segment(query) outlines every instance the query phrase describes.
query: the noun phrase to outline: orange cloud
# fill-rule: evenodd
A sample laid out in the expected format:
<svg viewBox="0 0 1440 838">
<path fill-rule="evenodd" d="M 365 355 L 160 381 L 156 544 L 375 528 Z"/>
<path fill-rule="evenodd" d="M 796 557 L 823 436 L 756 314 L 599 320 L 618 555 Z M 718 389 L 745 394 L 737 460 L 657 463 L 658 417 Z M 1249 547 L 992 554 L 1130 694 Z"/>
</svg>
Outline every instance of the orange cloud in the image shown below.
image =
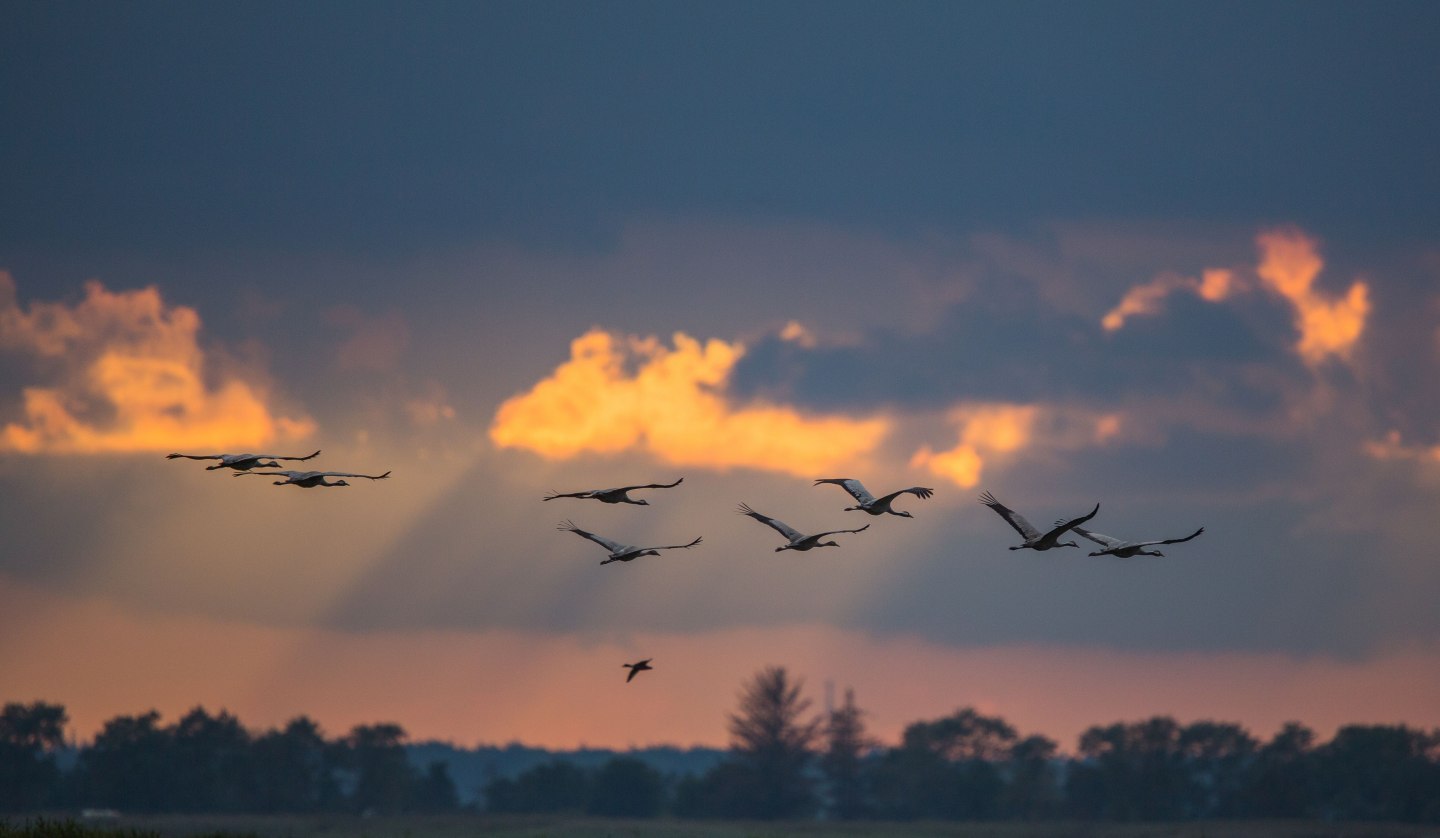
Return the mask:
<svg viewBox="0 0 1440 838">
<path fill-rule="evenodd" d="M 744 351 L 743 345 L 713 339 L 703 343 L 677 332 L 672 350 L 653 337 L 617 337 L 596 328 L 572 341 L 571 358 L 528 392 L 509 399 L 498 410 L 489 432 L 497 446 L 527 449 L 550 459 L 566 459 L 585 452 L 608 453 L 642 449 L 669 463 L 720 468 L 747 467 L 807 476 L 847 464 L 872 451 L 889 429 L 889 420 L 806 416 L 789 407 L 770 405 L 732 406 L 724 395 L 730 373 Z"/>
<path fill-rule="evenodd" d="M 1165 299 L 1173 293 L 1183 290 L 1192 292 L 1209 302 L 1221 302 L 1238 288 L 1233 272 L 1222 269 L 1206 269 L 1199 279 L 1171 274 L 1162 274 L 1150 282 L 1131 288 L 1122 299 L 1119 304 L 1102 318 L 1102 327 L 1107 331 L 1116 331 L 1123 327 L 1125 320 L 1132 316 L 1149 316 L 1159 312 Z"/>
<path fill-rule="evenodd" d="M 23 421 L 0 426 L 0 449 L 24 453 L 109 453 L 171 450 L 188 447 L 225 448 L 263 445 L 278 439 L 303 437 L 315 429 L 309 418 L 273 417 L 260 394 L 248 383 L 230 378 L 211 390 L 204 378 L 205 357 L 196 340 L 202 323 L 196 311 L 185 306 L 166 307 L 156 287 L 113 293 L 94 280 L 86 283 L 84 300 L 75 305 L 37 301 L 26 310 L 18 304 L 15 283 L 8 273 L 0 272 L 0 348 L 21 351 L 39 357 L 58 381 L 51 386 L 24 387 L 22 394 Z"/>
<path fill-rule="evenodd" d="M 1391 430 L 1383 440 L 1372 440 L 1364 443 L 1363 450 L 1373 458 L 1381 460 L 1409 460 L 1423 462 L 1440 463 L 1440 445 L 1426 446 L 1405 445 L 1399 431 Z"/>
<path fill-rule="evenodd" d="M 1369 310 L 1368 287 L 1363 281 L 1354 281 L 1343 298 L 1329 300 L 1312 287 L 1323 266 L 1315 240 L 1297 229 L 1284 228 L 1260 233 L 1256 240 L 1262 256 L 1256 270 L 1261 286 L 1282 297 L 1292 307 L 1300 337 L 1294 349 L 1309 364 L 1314 366 L 1334 355 L 1346 360 L 1362 333 Z M 1199 280 L 1166 273 L 1147 283 L 1131 288 L 1116 306 L 1102 317 L 1102 328 L 1112 332 L 1122 328 L 1128 317 L 1158 314 L 1166 297 L 1178 291 L 1189 291 L 1209 302 L 1221 302 L 1246 289 L 1234 273 L 1225 269 L 1206 269 Z"/>
<path fill-rule="evenodd" d="M 1103 443 L 1120 431 L 1120 417 L 1114 414 L 1092 415 L 1040 406 L 997 403 L 993 404 L 963 405 L 952 410 L 949 418 L 960 427 L 958 444 L 951 450 L 936 452 L 926 445 L 915 452 L 910 462 L 912 468 L 926 468 L 935 475 L 946 478 L 963 488 L 972 488 L 980 482 L 987 459 L 1001 458 L 1028 448 L 1041 438 L 1048 447 L 1072 448 Z"/>
<path fill-rule="evenodd" d="M 1353 282 L 1344 298 L 1329 301 L 1311 287 L 1324 264 L 1317 253 L 1315 240 L 1292 228 L 1264 232 L 1256 238 L 1263 255 L 1257 273 L 1266 286 L 1289 301 L 1294 306 L 1300 337 L 1295 350 L 1312 366 L 1333 355 L 1346 359 L 1362 333 L 1369 310 L 1368 287 L 1363 281 Z"/>
</svg>

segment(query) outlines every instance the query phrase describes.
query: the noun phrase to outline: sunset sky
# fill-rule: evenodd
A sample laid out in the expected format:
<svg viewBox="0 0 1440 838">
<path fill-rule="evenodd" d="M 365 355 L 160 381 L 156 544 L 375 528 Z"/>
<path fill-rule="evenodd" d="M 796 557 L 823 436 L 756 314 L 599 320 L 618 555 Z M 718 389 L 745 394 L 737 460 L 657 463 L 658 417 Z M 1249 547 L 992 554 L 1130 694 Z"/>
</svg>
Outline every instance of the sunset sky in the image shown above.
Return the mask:
<svg viewBox="0 0 1440 838">
<path fill-rule="evenodd" d="M 814 3 L 0 3 L 0 702 L 63 702 L 82 741 L 114 714 L 224 707 L 257 729 L 309 713 L 332 735 L 360 722 L 397 721 L 416 739 L 551 746 L 723 745 L 740 683 L 767 664 L 787 666 L 816 702 L 852 686 L 874 734 L 893 742 L 904 725 L 973 705 L 1071 749 L 1084 726 L 1154 716 L 1239 721 L 1263 738 L 1293 718 L 1328 736 L 1342 722 L 1440 723 L 1440 98 L 1440 6 L 1427 2 Z M 985 489 L 1041 526 L 1101 506 L 1092 529 L 1138 540 L 1206 533 L 1155 558 L 1087 557 L 1088 549 L 1008 551 L 1020 539 L 977 499 Z M 163 454 L 241 452 L 306 455 L 305 468 L 393 475 L 335 490 L 283 487 Z M 835 549 L 778 553 L 779 535 L 734 513 L 741 502 L 807 531 L 872 526 Z M 867 517 L 818 477 L 857 477 L 877 492 L 933 486 L 934 498 L 896 501 L 915 518 Z M 555 528 L 564 519 L 625 543 L 702 545 L 603 568 L 604 550 Z M 684 477 L 641 508 L 542 496 Z M 656 668 L 626 685 L 621 664 L 645 656 Z"/>
</svg>

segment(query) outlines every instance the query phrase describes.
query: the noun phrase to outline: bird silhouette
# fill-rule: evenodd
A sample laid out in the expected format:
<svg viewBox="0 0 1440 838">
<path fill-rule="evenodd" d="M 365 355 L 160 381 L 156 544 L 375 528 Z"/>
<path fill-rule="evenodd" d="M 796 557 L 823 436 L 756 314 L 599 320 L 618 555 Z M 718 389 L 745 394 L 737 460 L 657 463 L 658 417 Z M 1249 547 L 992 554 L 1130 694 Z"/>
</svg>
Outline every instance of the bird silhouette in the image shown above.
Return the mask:
<svg viewBox="0 0 1440 838">
<path fill-rule="evenodd" d="M 214 465 L 207 466 L 206 470 L 229 468 L 239 471 L 246 471 L 256 468 L 279 468 L 279 461 L 307 461 L 322 453 L 318 450 L 307 456 L 284 456 L 269 454 L 213 454 L 201 455 L 174 453 L 166 455 L 166 459 L 184 458 L 196 460 L 219 460 L 220 462 Z"/>
<path fill-rule="evenodd" d="M 568 493 L 561 493 L 551 492 L 541 500 L 547 501 L 562 498 L 595 499 L 607 504 L 624 503 L 639 505 L 649 505 L 649 501 L 642 499 L 633 499 L 628 496 L 628 492 L 641 489 L 651 489 L 672 488 L 683 482 L 683 477 L 670 484 L 653 483 L 606 489 L 600 489 Z"/>
<path fill-rule="evenodd" d="M 703 539 L 699 537 L 686 544 L 648 547 L 639 547 L 620 543 L 580 528 L 568 520 L 557 525 L 557 529 L 569 531 L 600 545 L 609 551 L 610 556 L 599 564 L 603 565 L 612 562 L 628 562 L 640 557 L 650 555 L 658 556 L 660 550 L 673 549 L 687 549 L 700 543 Z"/>
<path fill-rule="evenodd" d="M 839 485 L 857 501 L 857 506 L 847 507 L 845 511 L 863 511 L 873 515 L 890 514 L 902 517 L 914 518 L 911 513 L 892 509 L 890 504 L 901 494 L 913 494 L 922 499 L 927 499 L 933 495 L 934 490 L 926 487 L 913 487 L 896 491 L 878 498 L 871 494 L 860 481 L 850 478 L 825 478 L 816 480 L 813 485 L 830 484 Z"/>
<path fill-rule="evenodd" d="M 803 534 L 783 522 L 755 511 L 742 502 L 736 510 L 741 514 L 748 516 L 774 529 L 790 542 L 783 546 L 775 548 L 776 552 L 787 550 L 804 551 L 817 547 L 840 546 L 834 541 L 822 542 L 821 539 L 830 535 L 846 533 L 859 533 L 869 528 L 869 523 L 857 529 L 829 531 L 808 535 Z"/>
<path fill-rule="evenodd" d="M 280 471 L 251 471 L 240 473 L 233 476 L 283 476 L 287 479 L 274 481 L 274 485 L 295 485 L 304 488 L 349 486 L 348 482 L 343 479 L 328 483 L 325 478 L 329 477 L 346 478 L 363 478 L 371 480 L 387 479 L 392 473 L 388 471 L 380 475 L 372 475 L 326 471 L 297 471 L 284 470 Z"/>
<path fill-rule="evenodd" d="M 1089 520 L 1098 513 L 1099 503 L 1089 514 L 1067 521 L 1061 521 L 1051 530 L 1042 534 L 1021 515 L 1000 503 L 988 490 L 981 496 L 980 501 L 1002 516 L 1025 539 L 1021 545 L 1011 546 L 1009 550 L 1030 549 L 1041 551 L 1063 546 L 1078 547 L 1078 543 L 1073 541 L 1059 542 L 1058 538 L 1070 529 Z"/>
</svg>

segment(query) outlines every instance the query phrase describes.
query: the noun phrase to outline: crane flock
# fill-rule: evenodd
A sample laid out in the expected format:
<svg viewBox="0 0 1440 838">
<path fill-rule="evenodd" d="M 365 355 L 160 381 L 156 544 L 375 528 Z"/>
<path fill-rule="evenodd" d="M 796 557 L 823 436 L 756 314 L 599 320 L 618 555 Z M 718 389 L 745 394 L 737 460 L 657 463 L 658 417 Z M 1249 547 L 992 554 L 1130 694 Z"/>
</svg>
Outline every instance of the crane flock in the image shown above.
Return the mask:
<svg viewBox="0 0 1440 838">
<path fill-rule="evenodd" d="M 1075 540 L 1059 540 L 1069 532 L 1100 545 L 1101 549 L 1088 553 L 1092 557 L 1108 555 L 1124 559 L 1140 556 L 1164 556 L 1163 552 L 1144 548 L 1188 542 L 1204 532 L 1204 526 L 1184 538 L 1140 541 L 1130 541 L 1101 534 L 1081 526 L 1099 514 L 1099 503 L 1087 513 L 1075 517 L 1058 519 L 1048 531 L 1042 532 L 1019 513 L 999 502 L 989 490 L 980 495 L 980 502 L 1001 516 L 1022 538 L 1022 543 L 1007 549 L 1045 551 L 1061 547 L 1079 547 Z M 268 454 L 168 454 L 167 459 L 217 460 L 205 470 L 231 469 L 235 476 L 272 476 L 274 485 L 292 485 L 305 488 L 350 486 L 344 477 L 375 481 L 389 479 L 390 470 L 378 475 L 333 471 L 303 471 L 278 469 L 280 461 L 307 461 L 320 455 L 319 450 L 305 456 L 287 456 Z M 934 496 L 933 488 L 917 486 L 897 490 L 876 498 L 855 478 L 818 478 L 812 485 L 837 484 L 854 499 L 857 505 L 844 507 L 843 511 L 861 511 L 873 516 L 915 517 L 911 512 L 893 509 L 892 504 L 906 493 L 924 501 Z M 839 543 L 826 537 L 844 534 L 857 534 L 870 530 L 870 523 L 854 529 L 833 529 L 806 535 L 782 521 L 759 512 L 742 502 L 735 511 L 775 530 L 788 542 L 774 550 L 803 552 L 822 547 L 839 547 Z M 558 530 L 571 532 L 604 548 L 608 553 L 601 565 L 660 555 L 660 551 L 692 548 L 703 543 L 699 535 L 687 543 L 653 546 L 635 546 L 603 537 L 565 520 L 556 525 Z M 599 501 L 606 504 L 651 505 L 646 499 L 629 497 L 632 491 L 674 488 L 683 483 L 683 476 L 670 483 L 651 483 L 569 492 L 549 492 L 541 501 L 566 498 Z M 653 669 L 650 657 L 621 666 L 629 670 L 625 680 L 628 684 L 639 672 Z"/>
</svg>

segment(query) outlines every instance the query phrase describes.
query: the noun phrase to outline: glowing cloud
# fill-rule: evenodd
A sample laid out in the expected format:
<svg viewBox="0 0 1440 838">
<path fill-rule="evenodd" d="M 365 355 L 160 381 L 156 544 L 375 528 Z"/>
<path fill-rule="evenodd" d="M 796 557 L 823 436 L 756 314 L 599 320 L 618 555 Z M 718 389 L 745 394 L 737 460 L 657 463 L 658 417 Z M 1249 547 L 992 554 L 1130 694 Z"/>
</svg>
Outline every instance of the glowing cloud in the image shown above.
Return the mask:
<svg viewBox="0 0 1440 838">
<path fill-rule="evenodd" d="M 1369 310 L 1368 287 L 1363 281 L 1355 281 L 1341 299 L 1329 299 L 1314 290 L 1313 285 L 1323 266 L 1315 240 L 1296 229 L 1285 228 L 1260 233 L 1255 240 L 1261 252 L 1256 272 L 1262 287 L 1280 296 L 1292 307 L 1300 337 L 1294 349 L 1309 364 L 1314 367 L 1333 355 L 1346 360 L 1362 333 Z M 1102 317 L 1102 327 L 1109 332 L 1118 331 L 1129 317 L 1158 314 L 1168 296 L 1178 291 L 1188 291 L 1211 303 L 1221 302 L 1247 289 L 1233 272 L 1225 269 L 1207 269 L 1199 279 L 1164 273 L 1147 283 L 1131 288 L 1116 306 Z"/>
<path fill-rule="evenodd" d="M 1263 254 L 1257 273 L 1266 286 L 1289 301 L 1294 306 L 1300 337 L 1295 349 L 1308 364 L 1315 365 L 1332 355 L 1346 358 L 1362 333 L 1369 309 L 1368 288 L 1364 282 L 1355 281 L 1341 300 L 1327 300 L 1313 290 L 1313 283 L 1324 264 L 1318 255 L 1315 241 L 1294 228 L 1261 233 L 1256 240 Z"/>
<path fill-rule="evenodd" d="M 1430 446 L 1405 445 L 1399 431 L 1391 430 L 1383 440 L 1371 440 L 1364 443 L 1363 449 L 1367 455 L 1380 460 L 1405 460 L 1434 463 L 1440 463 L 1440 445 Z"/>
<path fill-rule="evenodd" d="M 571 358 L 526 393 L 509 399 L 498 409 L 490 430 L 491 439 L 497 446 L 527 449 L 550 459 L 566 459 L 585 452 L 608 453 L 643 449 L 670 463 L 718 468 L 747 467 L 807 476 L 849 463 L 873 450 L 890 427 L 884 418 L 807 417 L 788 407 L 769 405 L 731 406 L 724 395 L 730 373 L 744 351 L 742 345 L 713 339 L 704 343 L 677 332 L 672 350 L 653 337 L 619 337 L 594 329 L 571 342 Z"/>
<path fill-rule="evenodd" d="M 927 469 L 935 475 L 946 478 L 963 488 L 971 488 L 979 484 L 987 460 L 1013 454 L 1032 446 L 1042 436 L 1047 447 L 1071 448 L 1104 443 L 1120 431 L 1121 419 L 1115 414 L 1092 415 L 1034 405 L 1002 404 L 963 405 L 952 410 L 948 417 L 959 426 L 959 442 L 954 448 L 937 453 L 927 445 L 916 451 L 910 462 L 911 467 Z"/>
<path fill-rule="evenodd" d="M 1154 315 L 1160 311 L 1164 301 L 1170 294 L 1183 290 L 1192 292 L 1209 302 L 1221 302 L 1236 290 L 1237 284 L 1234 276 L 1230 271 L 1222 269 L 1207 269 L 1199 279 L 1171 274 L 1162 274 L 1150 282 L 1131 288 L 1117 305 L 1102 318 L 1102 327 L 1107 331 L 1116 331 L 1123 327 L 1125 320 L 1130 317 Z"/>
<path fill-rule="evenodd" d="M 187 447 L 225 448 L 263 445 L 278 439 L 303 437 L 315 429 L 311 420 L 273 417 L 260 394 L 249 384 L 232 377 L 211 390 L 204 381 L 205 356 L 196 339 L 202 323 L 195 310 L 182 306 L 166 307 L 156 287 L 113 293 L 94 280 L 85 284 L 85 298 L 77 304 L 36 302 L 27 311 L 18 304 L 15 283 L 8 273 L 0 272 L 0 348 L 25 352 L 40 358 L 58 381 L 51 386 L 24 387 L 22 394 L 24 421 L 7 423 L 0 430 L 0 450 L 28 453 L 109 453 L 170 450 Z"/>
</svg>

